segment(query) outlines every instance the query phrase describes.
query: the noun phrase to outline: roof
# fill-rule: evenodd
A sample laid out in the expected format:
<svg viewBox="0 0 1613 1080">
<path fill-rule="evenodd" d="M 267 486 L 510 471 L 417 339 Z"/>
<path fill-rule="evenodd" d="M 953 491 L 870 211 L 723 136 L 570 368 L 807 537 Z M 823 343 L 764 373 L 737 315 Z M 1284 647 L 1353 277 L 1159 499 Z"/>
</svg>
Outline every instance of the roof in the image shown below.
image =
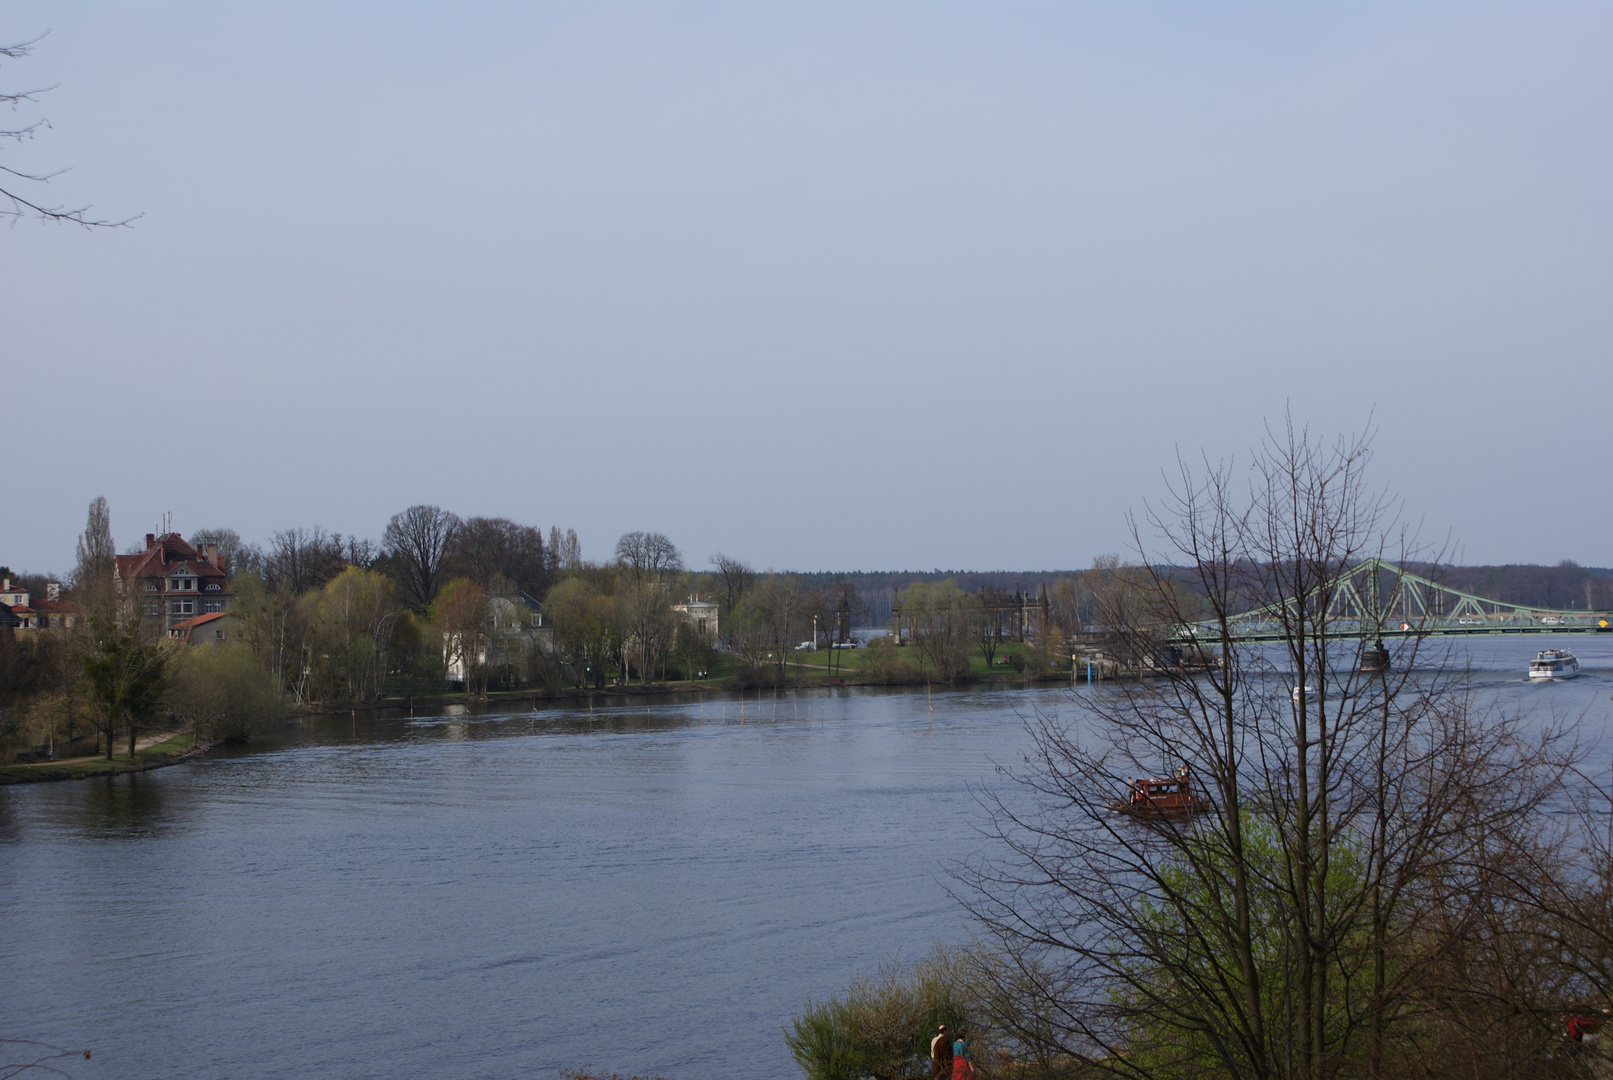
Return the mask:
<svg viewBox="0 0 1613 1080">
<path fill-rule="evenodd" d="M 487 596 L 488 601 L 501 600 L 516 606 L 523 606 L 532 611 L 538 613 L 543 613 L 543 604 L 524 591 L 518 591 L 494 594 Z"/>
<path fill-rule="evenodd" d="M 192 630 L 213 621 L 229 616 L 230 612 L 213 612 L 172 623 L 171 630 Z"/>
<path fill-rule="evenodd" d="M 198 577 L 224 579 L 226 575 L 223 569 L 209 562 L 178 533 L 166 533 L 159 537 L 155 537 L 143 552 L 127 555 L 117 555 L 114 559 L 117 576 L 128 579 L 169 575 L 177 566 L 191 569 Z"/>
</svg>

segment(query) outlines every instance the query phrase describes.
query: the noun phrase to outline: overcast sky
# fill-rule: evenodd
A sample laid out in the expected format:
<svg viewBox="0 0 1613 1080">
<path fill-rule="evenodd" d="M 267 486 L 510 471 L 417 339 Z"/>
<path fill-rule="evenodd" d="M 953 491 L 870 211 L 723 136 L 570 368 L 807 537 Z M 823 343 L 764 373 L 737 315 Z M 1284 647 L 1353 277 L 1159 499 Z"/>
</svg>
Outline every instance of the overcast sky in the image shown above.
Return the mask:
<svg viewBox="0 0 1613 1080">
<path fill-rule="evenodd" d="M 1158 496 L 1175 452 L 1243 455 L 1284 407 L 1325 434 L 1378 425 L 1374 477 L 1401 494 L 1428 538 L 1460 542 L 1465 560 L 1613 563 L 1609 401 L 1613 383 L 1613 6 L 1605 4 L 1057 4 L 247 5 L 7 4 L 0 25 L 8 43 L 51 31 L 28 60 L 0 65 L 0 89 L 60 85 L 14 119 L 48 116 L 53 128 L 0 156 L 13 169 L 73 168 L 51 184 L 54 199 L 140 220 L 129 230 L 88 232 L 24 221 L 0 233 L 0 361 L 6 414 L 0 564 L 65 572 L 90 498 L 107 495 L 120 550 L 171 513 L 176 530 L 230 525 L 251 541 L 296 524 L 379 537 L 390 515 L 413 502 L 577 530 L 586 557 L 603 558 L 625 529 L 665 531 L 698 567 L 717 549 L 778 569 L 1073 568 L 1123 546 L 1125 513 Z"/>
</svg>

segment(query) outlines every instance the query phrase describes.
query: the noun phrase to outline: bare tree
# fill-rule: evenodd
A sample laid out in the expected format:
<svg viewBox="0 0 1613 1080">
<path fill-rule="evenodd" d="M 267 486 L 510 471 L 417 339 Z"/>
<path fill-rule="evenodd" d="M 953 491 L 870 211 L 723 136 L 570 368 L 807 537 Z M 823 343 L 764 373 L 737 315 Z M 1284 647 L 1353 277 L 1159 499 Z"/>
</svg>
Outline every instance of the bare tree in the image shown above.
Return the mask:
<svg viewBox="0 0 1613 1080">
<path fill-rule="evenodd" d="M 48 205 L 21 194 L 23 189 L 17 182 L 44 185 L 63 173 L 65 169 L 42 173 L 28 171 L 0 165 L 4 186 L 0 186 L 0 203 L 9 204 L 0 208 L 0 215 L 14 219 L 33 214 L 42 220 L 77 224 L 88 228 L 128 226 L 135 218 L 116 220 L 92 218 L 88 215 L 91 207 L 87 205 L 70 209 L 61 204 Z M 8 140 L 17 143 L 31 141 L 41 131 L 51 127 L 48 119 L 41 117 L 19 127 L 0 128 L 0 141 Z M 19 91 L 0 91 L 0 109 L 9 106 L 13 112 L 25 104 L 37 104 L 40 95 L 54 89 L 53 85 Z M 28 56 L 44 35 L 32 40 L 0 47 L 0 61 L 17 61 Z"/>
<path fill-rule="evenodd" d="M 684 567 L 681 555 L 671 540 L 661 533 L 634 531 L 622 535 L 617 542 L 615 553 L 618 564 L 626 570 L 630 587 L 637 587 L 647 584 L 661 584 L 668 575 L 682 572 Z"/>
<path fill-rule="evenodd" d="M 204 551 L 207 544 L 216 545 L 224 567 L 232 573 L 256 568 L 257 552 L 243 541 L 239 533 L 235 529 L 220 527 L 197 530 L 190 538 L 190 544 L 199 551 Z"/>
<path fill-rule="evenodd" d="M 1404 552 L 1410 543 L 1387 496 L 1365 485 L 1366 438 L 1322 446 L 1289 424 L 1256 452 L 1247 496 L 1229 465 L 1181 470 L 1165 508 L 1146 517 L 1163 550 L 1149 551 L 1134 527 L 1140 566 L 1100 566 L 1113 580 L 1096 591 L 1097 619 L 1149 675 L 1082 699 L 1080 728 L 1045 715 L 1033 722 L 1033 767 L 1019 775 L 1032 798 L 989 800 L 1006 857 L 971 870 L 972 906 L 1011 959 L 1000 993 L 1019 997 L 1015 1034 L 1026 1056 L 1076 1058 L 1095 1069 L 1139 1077 L 1224 1076 L 1252 1080 L 1404 1075 L 1419 1052 L 1425 978 L 1446 945 L 1423 916 L 1444 883 L 1489 863 L 1489 838 L 1525 828 L 1573 758 L 1563 730 L 1474 715 L 1462 685 L 1414 633 L 1401 641 L 1392 667 L 1367 662 L 1388 609 L 1346 610 L 1339 602 L 1352 573 L 1381 573 L 1369 557 Z M 1209 801 L 1176 813 L 1156 813 L 1125 800 L 1138 776 L 1166 776 Z M 1236 617 L 1262 611 L 1275 640 L 1267 645 L 1244 640 Z M 1397 581 L 1357 582 L 1360 595 L 1391 597 Z"/>
<path fill-rule="evenodd" d="M 787 663 L 799 635 L 809 629 L 812 612 L 812 597 L 802 589 L 798 578 L 788 574 L 769 574 L 764 576 L 747 592 L 729 620 L 728 635 L 734 649 L 752 673 L 767 681 L 780 685 L 787 681 Z"/>
<path fill-rule="evenodd" d="M 1007 619 L 1006 611 L 1010 599 L 1007 590 L 989 585 L 980 588 L 975 594 L 980 606 L 975 627 L 977 639 L 984 660 L 988 669 L 992 667 L 996 652 L 1011 634 L 1006 625 Z"/>
<path fill-rule="evenodd" d="M 321 587 L 341 573 L 347 564 L 341 534 L 328 533 L 318 525 L 311 528 L 296 527 L 274 532 L 262 560 L 262 574 L 271 589 L 296 596 Z"/>
<path fill-rule="evenodd" d="M 503 576 L 517 588 L 534 596 L 541 596 L 547 588 L 549 577 L 542 536 L 538 529 L 520 525 L 508 519 L 473 517 L 465 520 L 455 532 L 445 554 L 445 574 L 462 575 L 484 586 L 491 585 L 495 577 Z"/>
<path fill-rule="evenodd" d="M 580 546 L 575 529 L 568 529 L 562 534 L 558 527 L 550 527 L 547 555 L 549 562 L 551 575 L 562 570 L 570 572 L 579 569 L 582 565 Z"/>
<path fill-rule="evenodd" d="M 440 585 L 440 571 L 446 550 L 461 523 L 456 515 L 432 505 L 415 505 L 393 516 L 387 527 L 383 542 L 386 551 L 398 562 L 404 599 L 416 612 L 423 612 L 435 598 Z"/>
<path fill-rule="evenodd" d="M 77 564 L 74 580 L 75 586 L 111 577 L 116 551 L 110 528 L 110 515 L 108 503 L 104 496 L 97 496 L 89 505 L 86 528 L 77 541 Z"/>
<path fill-rule="evenodd" d="M 615 551 L 618 565 L 621 569 L 623 586 L 622 607 L 633 649 L 638 654 L 641 682 L 648 681 L 652 669 L 665 656 L 671 645 L 673 627 L 667 588 L 670 576 L 683 572 L 682 556 L 668 538 L 661 533 L 636 531 L 624 534 L 618 541 Z"/>
<path fill-rule="evenodd" d="M 746 562 L 719 552 L 711 556 L 710 561 L 714 568 L 721 595 L 720 618 L 725 624 L 730 615 L 739 605 L 748 590 L 755 584 L 757 577 L 756 571 Z"/>
</svg>

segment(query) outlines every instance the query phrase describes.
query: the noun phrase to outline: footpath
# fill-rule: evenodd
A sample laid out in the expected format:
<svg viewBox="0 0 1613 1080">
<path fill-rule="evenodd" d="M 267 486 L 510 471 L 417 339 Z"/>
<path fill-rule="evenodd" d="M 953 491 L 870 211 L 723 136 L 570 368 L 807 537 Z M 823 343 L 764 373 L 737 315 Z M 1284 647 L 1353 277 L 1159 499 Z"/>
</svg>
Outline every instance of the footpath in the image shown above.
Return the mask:
<svg viewBox="0 0 1613 1080">
<path fill-rule="evenodd" d="M 177 763 L 199 755 L 212 747 L 208 744 L 197 745 L 192 734 L 165 730 L 137 739 L 133 758 L 126 753 L 107 760 L 104 755 L 91 755 L 41 762 L 0 766 L 0 785 L 8 784 L 83 778 L 145 771 Z"/>
</svg>

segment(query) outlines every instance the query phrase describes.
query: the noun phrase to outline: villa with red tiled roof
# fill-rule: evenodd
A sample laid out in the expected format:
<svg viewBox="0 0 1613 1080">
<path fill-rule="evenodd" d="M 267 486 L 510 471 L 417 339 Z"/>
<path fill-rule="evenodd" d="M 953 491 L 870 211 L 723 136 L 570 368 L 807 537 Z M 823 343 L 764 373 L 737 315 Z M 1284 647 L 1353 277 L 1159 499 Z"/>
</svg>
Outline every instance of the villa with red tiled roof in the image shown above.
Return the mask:
<svg viewBox="0 0 1613 1080">
<path fill-rule="evenodd" d="M 0 584 L 0 607 L 5 608 L 12 618 L 2 620 L 6 625 L 19 630 L 72 627 L 76 620 L 79 611 L 74 605 L 61 599 L 61 584 L 54 582 L 46 584 L 46 598 L 42 600 L 32 599 L 29 590 L 6 578 Z"/>
<path fill-rule="evenodd" d="M 169 637 L 176 625 L 202 615 L 227 611 L 230 599 L 227 576 L 216 544 L 206 544 L 200 552 L 176 533 L 146 534 L 144 552 L 116 556 L 114 570 L 119 595 L 135 606 L 148 638 Z"/>
</svg>

